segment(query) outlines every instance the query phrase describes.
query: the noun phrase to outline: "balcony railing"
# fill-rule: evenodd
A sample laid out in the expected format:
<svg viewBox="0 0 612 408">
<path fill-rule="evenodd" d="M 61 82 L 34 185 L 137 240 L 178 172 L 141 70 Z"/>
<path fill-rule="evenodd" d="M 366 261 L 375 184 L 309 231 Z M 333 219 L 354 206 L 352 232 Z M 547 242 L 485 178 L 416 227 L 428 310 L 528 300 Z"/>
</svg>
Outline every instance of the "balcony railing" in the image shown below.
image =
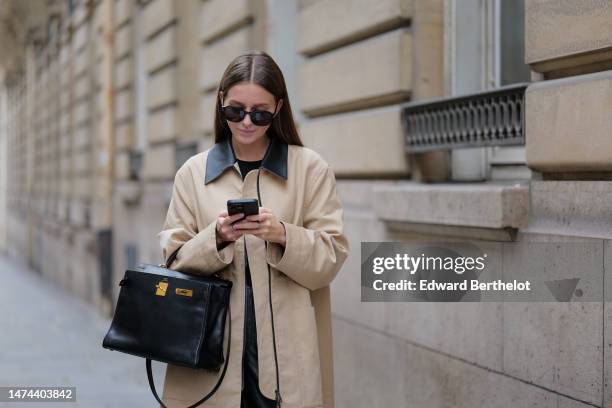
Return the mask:
<svg viewBox="0 0 612 408">
<path fill-rule="evenodd" d="M 447 149 L 490 146 L 521 145 L 525 144 L 524 127 L 524 97 L 527 83 L 520 83 L 483 92 L 463 96 L 407 103 L 403 106 L 402 117 L 406 141 L 406 151 L 411 152 L 422 152 Z"/>
</svg>

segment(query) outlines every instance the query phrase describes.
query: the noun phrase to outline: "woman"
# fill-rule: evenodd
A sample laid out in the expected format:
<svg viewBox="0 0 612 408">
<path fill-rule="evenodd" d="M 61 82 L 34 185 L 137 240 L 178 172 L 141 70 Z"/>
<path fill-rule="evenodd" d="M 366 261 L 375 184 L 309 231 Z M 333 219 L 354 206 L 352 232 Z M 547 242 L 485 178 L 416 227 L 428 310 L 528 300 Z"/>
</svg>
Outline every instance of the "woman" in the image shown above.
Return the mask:
<svg viewBox="0 0 612 408">
<path fill-rule="evenodd" d="M 303 146 L 296 129 L 282 72 L 270 56 L 263 52 L 251 52 L 237 57 L 227 68 L 220 81 L 215 116 L 215 146 L 190 158 L 176 173 L 173 192 L 164 227 L 159 236 L 165 259 L 180 247 L 172 268 L 190 273 L 210 275 L 216 273 L 234 283 L 231 293 L 231 353 L 226 374 L 218 390 L 203 406 L 252 408 L 273 407 L 280 401 L 282 407 L 333 407 L 333 376 L 329 285 L 346 259 L 349 248 L 343 229 L 343 211 L 337 195 L 334 172 L 318 153 Z M 216 383 L 219 373 L 168 365 L 164 389 L 164 403 L 171 407 L 184 407 L 208 393 Z M 242 214 L 227 216 L 226 200 L 240 198 L 257 198 L 258 172 L 261 200 L 258 214 L 243 218 Z"/>
</svg>

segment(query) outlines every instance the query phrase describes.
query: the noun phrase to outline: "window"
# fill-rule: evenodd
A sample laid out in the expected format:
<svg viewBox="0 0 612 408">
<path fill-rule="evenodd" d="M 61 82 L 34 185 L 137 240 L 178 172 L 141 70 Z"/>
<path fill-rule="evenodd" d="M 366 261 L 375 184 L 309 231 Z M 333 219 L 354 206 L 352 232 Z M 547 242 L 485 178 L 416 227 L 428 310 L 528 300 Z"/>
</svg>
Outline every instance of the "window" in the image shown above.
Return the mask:
<svg viewBox="0 0 612 408">
<path fill-rule="evenodd" d="M 464 95 L 514 84 L 530 82 L 530 69 L 524 62 L 524 0 L 445 0 L 445 64 L 448 68 L 446 72 L 446 94 L 453 96 Z M 452 150 L 452 180 L 472 181 L 490 179 L 519 179 L 530 178 L 530 172 L 525 163 L 525 146 L 496 146 L 459 149 Z"/>
</svg>

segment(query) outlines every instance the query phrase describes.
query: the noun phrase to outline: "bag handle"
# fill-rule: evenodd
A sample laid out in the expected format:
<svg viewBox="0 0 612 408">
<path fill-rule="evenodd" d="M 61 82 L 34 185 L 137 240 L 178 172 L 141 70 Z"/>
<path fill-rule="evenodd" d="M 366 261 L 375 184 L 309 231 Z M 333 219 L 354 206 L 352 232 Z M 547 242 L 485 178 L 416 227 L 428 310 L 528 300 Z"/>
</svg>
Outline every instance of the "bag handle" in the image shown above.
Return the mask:
<svg viewBox="0 0 612 408">
<path fill-rule="evenodd" d="M 159 265 L 160 267 L 169 268 L 176 258 L 178 253 L 182 246 L 179 246 L 170 256 L 165 262 L 165 263 Z"/>
<path fill-rule="evenodd" d="M 228 305 L 229 325 L 228 344 L 225 362 L 223 370 L 216 384 L 212 390 L 205 396 L 200 400 L 193 404 L 188 406 L 187 408 L 194 408 L 198 406 L 207 400 L 216 392 L 220 385 L 224 377 L 227 370 L 230 355 L 231 335 L 231 310 L 229 304 Z M 151 364 L 151 359 L 147 358 L 146 361 L 146 367 L 149 385 L 154 396 L 163 408 L 167 408 L 159 397 L 156 390 L 154 382 Z"/>
</svg>

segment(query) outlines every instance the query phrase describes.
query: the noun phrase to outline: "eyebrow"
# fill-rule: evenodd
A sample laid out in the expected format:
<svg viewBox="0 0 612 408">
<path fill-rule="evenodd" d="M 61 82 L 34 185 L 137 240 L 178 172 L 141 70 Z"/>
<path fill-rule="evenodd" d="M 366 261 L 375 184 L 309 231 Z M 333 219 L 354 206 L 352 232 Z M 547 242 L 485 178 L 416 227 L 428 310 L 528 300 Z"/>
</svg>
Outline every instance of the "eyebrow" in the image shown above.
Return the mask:
<svg viewBox="0 0 612 408">
<path fill-rule="evenodd" d="M 231 100 L 227 103 L 231 104 L 235 104 L 240 106 L 243 107 L 246 105 L 238 101 L 232 100 Z M 271 106 L 267 103 L 257 103 L 259 104 L 254 104 L 253 107 L 269 107 Z"/>
</svg>

